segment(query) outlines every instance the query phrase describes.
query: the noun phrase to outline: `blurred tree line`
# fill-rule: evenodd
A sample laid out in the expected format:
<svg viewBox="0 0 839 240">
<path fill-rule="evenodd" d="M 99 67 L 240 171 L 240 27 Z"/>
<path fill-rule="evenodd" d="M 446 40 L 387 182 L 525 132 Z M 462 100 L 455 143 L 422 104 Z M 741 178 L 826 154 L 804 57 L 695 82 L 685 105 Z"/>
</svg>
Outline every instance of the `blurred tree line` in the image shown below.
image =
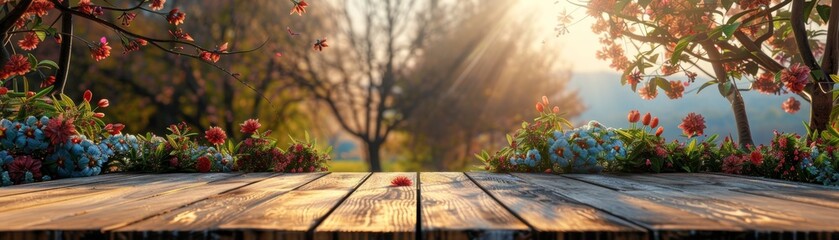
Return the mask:
<svg viewBox="0 0 839 240">
<path fill-rule="evenodd" d="M 74 57 L 67 89 L 70 96 L 79 96 L 86 88 L 111 101 L 113 107 L 107 110 L 109 120 L 125 123 L 130 132 L 162 132 L 169 124 L 184 121 L 202 130 L 211 125 L 218 125 L 235 137 L 240 137 L 237 124 L 248 118 L 260 118 L 260 122 L 278 132 L 275 136 L 300 135 L 307 130 L 327 140 L 338 131 L 347 133 L 360 143 L 360 149 L 372 170 L 381 170 L 382 158 L 396 158 L 405 169 L 461 170 L 471 166 L 473 153 L 482 148 L 500 145 L 508 131 L 533 115 L 533 104 L 545 94 L 571 118 L 584 110 L 579 98 L 566 88 L 571 75 L 557 60 L 558 51 L 542 44 L 537 36 L 552 29 L 527 28 L 529 17 L 515 16 L 516 0 L 464 1 L 339 0 L 311 2 L 305 18 L 286 14 L 292 6 L 290 2 L 267 0 L 169 0 L 168 7 L 187 9 L 189 21 L 182 28 L 206 46 L 219 45 L 229 41 L 231 49 L 247 49 L 266 44 L 256 52 L 223 57 L 218 64 L 240 75 L 244 82 L 260 91 L 267 100 L 223 72 L 199 61 L 168 54 L 148 47 L 141 53 L 121 55 L 115 40 L 113 57 L 97 63 L 86 57 Z M 91 39 L 109 35 L 109 29 L 79 23 L 75 34 Z M 146 30 L 171 28 L 163 20 L 159 24 L 131 25 L 133 29 Z M 312 50 L 313 41 L 327 36 L 329 46 L 321 52 Z M 74 44 L 74 56 L 86 56 L 89 51 L 85 44 Z M 48 48 L 39 48 L 39 54 L 58 54 Z M 101 17 L 116 20 L 118 13 L 110 13 Z M 383 147 L 393 154 L 381 156 Z M 300 34 L 291 35 L 288 29 Z"/>
</svg>

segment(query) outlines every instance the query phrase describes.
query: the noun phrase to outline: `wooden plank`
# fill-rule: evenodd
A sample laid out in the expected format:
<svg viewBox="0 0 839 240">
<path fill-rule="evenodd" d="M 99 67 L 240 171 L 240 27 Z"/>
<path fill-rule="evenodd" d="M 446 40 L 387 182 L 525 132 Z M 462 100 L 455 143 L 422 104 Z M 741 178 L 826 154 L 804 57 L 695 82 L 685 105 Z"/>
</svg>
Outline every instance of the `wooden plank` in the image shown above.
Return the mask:
<svg viewBox="0 0 839 240">
<path fill-rule="evenodd" d="M 537 230 L 539 239 L 647 239 L 646 229 L 642 228 L 617 217 L 584 204 L 564 197 L 551 190 L 531 184 L 518 177 L 507 174 L 497 174 L 481 172 L 470 172 L 466 174 L 471 178 L 482 188 Z M 423 199 L 427 196 L 426 191 L 420 191 Z"/>
<path fill-rule="evenodd" d="M 572 179 L 550 174 L 513 174 L 530 182 L 554 191 L 561 195 L 617 216 L 650 230 L 653 238 L 689 237 L 698 238 L 716 238 L 741 231 L 742 227 L 737 226 L 705 214 L 698 214 L 658 202 L 633 196 L 626 193 Z"/>
<path fill-rule="evenodd" d="M 54 189 L 59 188 L 63 188 L 83 185 L 104 182 L 108 182 L 119 179 L 124 179 L 137 177 L 144 175 L 140 174 L 115 173 L 111 174 L 106 174 L 88 177 L 72 178 L 58 179 L 49 181 L 0 187 L 0 197 L 29 193 Z"/>
<path fill-rule="evenodd" d="M 629 195 L 665 204 L 698 214 L 704 214 L 735 225 L 758 234 L 768 234 L 790 232 L 805 232 L 818 233 L 839 231 L 839 209 L 835 209 L 739 192 L 730 191 L 725 187 L 710 185 L 696 185 L 696 188 L 687 188 L 682 191 L 669 190 L 665 191 L 625 191 Z M 571 177 L 602 184 L 613 184 L 621 182 L 633 182 L 637 184 L 646 184 L 659 187 L 667 187 L 667 183 L 661 183 L 662 179 L 658 178 L 649 178 L 645 179 L 640 176 L 625 176 L 621 177 L 610 175 L 575 175 Z M 686 175 L 678 180 L 689 180 L 693 175 Z M 616 188 L 621 188 L 617 185 L 612 186 Z"/>
<path fill-rule="evenodd" d="M 315 231 L 315 239 L 368 239 L 372 238 L 379 239 L 414 239 L 417 220 L 417 190 L 416 185 L 408 187 L 390 187 L 390 181 L 397 176 L 404 176 L 410 178 L 415 184 L 417 179 L 417 173 L 374 173 L 318 226 Z"/>
<path fill-rule="evenodd" d="M 712 192 L 719 191 L 728 190 L 799 202 L 817 205 L 839 209 L 839 189 L 828 188 L 816 185 L 787 182 L 766 181 L 765 179 L 753 178 L 742 178 L 730 176 L 710 174 L 691 174 L 675 173 L 673 174 L 662 174 L 626 175 L 625 177 L 633 180 L 651 182 L 682 191 L 698 192 L 699 191 L 708 191 Z M 616 176 L 624 177 L 621 174 Z"/>
<path fill-rule="evenodd" d="M 232 239 L 306 239 L 312 231 L 326 216 L 330 211 L 336 207 L 368 177 L 371 173 L 332 173 L 283 195 L 261 203 L 246 210 L 229 221 L 224 223 L 219 227 L 222 231 L 222 236 L 228 237 Z"/>
<path fill-rule="evenodd" d="M 435 173 L 420 173 L 421 218 L 422 239 L 468 239 L 472 238 L 491 239 L 514 239 L 530 235 L 530 228 L 480 188 L 465 175 L 459 172 Z"/>
<path fill-rule="evenodd" d="M 119 179 L 112 179 L 106 182 L 88 182 L 85 184 L 72 184 L 67 187 L 58 187 L 58 185 L 39 191 L 32 189 L 28 192 L 24 193 L 0 197 L 0 205 L 4 211 L 8 211 L 25 208 L 34 207 L 47 204 L 76 199 L 87 198 L 94 198 L 106 193 L 126 187 L 139 186 L 143 184 L 147 181 L 156 181 L 166 180 L 167 178 L 162 176 L 136 175 L 130 175 L 125 178 Z"/>
<path fill-rule="evenodd" d="M 240 183 L 244 180 L 248 183 L 258 179 L 253 177 L 244 177 L 234 174 L 215 173 L 217 174 L 169 174 L 151 177 L 152 181 L 137 180 L 137 184 L 116 188 L 96 197 L 78 199 L 43 205 L 37 208 L 28 208 L 1 212 L 0 218 L 9 219 L 16 219 L 20 224 L 0 226 L 0 231 L 67 230 L 99 230 L 131 220 L 137 221 L 139 216 L 145 214 L 149 215 L 158 214 L 155 210 L 185 203 L 172 201 L 178 199 L 171 199 L 160 200 L 161 198 L 175 194 L 180 195 L 186 195 L 192 198 L 209 196 L 220 190 L 226 190 L 233 186 L 227 182 L 220 182 L 218 180 L 233 179 L 233 182 Z"/>
<path fill-rule="evenodd" d="M 262 202 L 279 196 L 325 175 L 327 173 L 303 173 L 299 174 L 285 174 L 267 178 L 261 181 L 216 196 L 212 196 L 206 199 L 164 214 L 152 217 L 147 219 L 115 230 L 116 234 L 121 237 L 132 235 L 139 237 L 145 236 L 168 237 L 180 236 L 181 237 L 188 236 L 205 237 L 220 224 L 237 218 L 238 214 Z"/>
</svg>

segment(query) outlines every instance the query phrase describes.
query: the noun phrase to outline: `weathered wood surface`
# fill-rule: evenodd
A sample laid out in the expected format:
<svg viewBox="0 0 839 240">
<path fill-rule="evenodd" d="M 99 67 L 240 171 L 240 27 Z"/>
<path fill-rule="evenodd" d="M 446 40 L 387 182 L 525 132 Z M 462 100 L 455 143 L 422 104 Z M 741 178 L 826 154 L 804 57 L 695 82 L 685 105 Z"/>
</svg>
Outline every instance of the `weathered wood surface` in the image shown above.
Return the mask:
<svg viewBox="0 0 839 240">
<path fill-rule="evenodd" d="M 611 214 L 597 209 L 580 202 L 567 198 L 549 189 L 536 186 L 518 177 L 506 174 L 498 174 L 479 172 L 466 173 L 471 178 L 486 191 L 525 221 L 531 224 L 542 238 L 562 238 L 566 239 L 573 238 L 585 239 L 600 238 L 629 238 L 646 239 L 646 231 L 642 228 Z"/>
<path fill-rule="evenodd" d="M 256 205 L 220 226 L 222 230 L 228 231 L 227 235 L 236 238 L 250 238 L 273 239 L 279 238 L 290 239 L 305 239 L 320 222 L 370 175 L 369 173 L 331 173 L 284 195 Z"/>
<path fill-rule="evenodd" d="M 447 173 L 420 173 L 421 217 L 422 239 L 470 239 L 474 238 L 491 239 L 514 239 L 529 235 L 530 231 L 529 227 L 493 199 L 490 195 L 483 191 L 463 173 L 457 172 Z"/>
<path fill-rule="evenodd" d="M 411 186 L 399 187 L 391 187 L 391 180 L 398 176 L 405 176 L 417 183 L 417 173 L 374 173 L 323 221 L 315 230 L 315 239 L 366 239 L 370 238 L 403 239 L 414 239 L 417 225 L 417 204 L 418 200 L 416 184 Z"/>
<path fill-rule="evenodd" d="M 583 180 L 587 182 L 609 186 L 622 191 L 627 194 L 679 208 L 693 213 L 710 215 L 728 223 L 756 233 L 754 234 L 793 232 L 839 232 L 839 224 L 834 222 L 839 214 L 839 209 L 835 209 L 740 192 L 732 191 L 726 186 L 707 184 L 684 186 L 680 189 L 657 191 L 640 191 L 624 186 L 644 185 L 663 188 L 668 187 L 667 183 L 674 180 L 647 176 L 638 176 L 620 177 L 612 175 L 568 175 L 568 177 Z"/>
<path fill-rule="evenodd" d="M 166 236 L 174 236 L 195 235 L 199 237 L 207 236 L 207 230 L 215 230 L 221 224 L 237 219 L 239 214 L 255 205 L 286 193 L 323 176 L 326 173 L 303 173 L 299 174 L 287 174 L 270 176 L 246 186 L 223 193 L 169 212 L 164 214 L 155 216 L 115 230 L 116 234 L 123 236 L 133 235 L 139 237 L 151 234 Z M 159 201 L 169 201 L 164 198 Z"/>
<path fill-rule="evenodd" d="M 290 239 L 675 239 L 839 239 L 839 189 L 807 184 L 716 174 L 624 174 L 576 175 L 465 173 L 322 173 L 292 174 L 259 173 L 237 174 L 111 174 L 88 178 L 66 179 L 0 189 L 0 235 L 0 239 Z M 395 176 L 406 176 L 414 181 L 414 186 L 392 187 L 389 183 Z"/>
</svg>

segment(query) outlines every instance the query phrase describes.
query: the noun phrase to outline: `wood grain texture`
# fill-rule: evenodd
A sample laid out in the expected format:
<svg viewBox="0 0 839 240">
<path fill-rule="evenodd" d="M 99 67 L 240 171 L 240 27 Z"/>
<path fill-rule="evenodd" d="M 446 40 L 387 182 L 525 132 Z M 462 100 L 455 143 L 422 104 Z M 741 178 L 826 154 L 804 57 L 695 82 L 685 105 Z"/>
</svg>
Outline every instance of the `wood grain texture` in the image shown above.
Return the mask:
<svg viewBox="0 0 839 240">
<path fill-rule="evenodd" d="M 417 180 L 417 173 L 374 173 L 318 226 L 315 231 L 315 239 L 414 239 L 417 220 L 417 191 L 416 184 L 408 187 L 390 187 L 391 180 L 398 176 L 404 176 L 410 178 L 415 184 Z"/>
<path fill-rule="evenodd" d="M 222 224 L 219 228 L 225 232 L 223 236 L 239 239 L 305 239 L 326 216 L 328 212 L 336 207 L 368 177 L 371 173 L 331 173 L 286 194 L 258 204 L 238 215 L 233 219 Z"/>
<path fill-rule="evenodd" d="M 482 188 L 525 221 L 535 228 L 540 238 L 585 239 L 646 239 L 646 229 L 642 228 L 610 214 L 562 196 L 551 190 L 531 184 L 520 178 L 507 174 L 500 174 L 480 172 L 465 173 L 471 178 Z M 422 190 L 421 195 L 425 200 L 426 193 Z"/>
<path fill-rule="evenodd" d="M 43 191 L 59 188 L 64 188 L 102 182 L 109 182 L 115 180 L 122 180 L 146 175 L 142 174 L 111 173 L 113 174 L 106 174 L 89 177 L 60 179 L 43 182 L 39 182 L 27 184 L 8 186 L 0 188 L 0 197 Z"/>
<path fill-rule="evenodd" d="M 200 201 L 164 214 L 155 216 L 150 218 L 115 230 L 116 234 L 123 236 L 127 235 L 142 236 L 152 233 L 157 236 L 163 237 L 184 236 L 208 237 L 222 223 L 236 219 L 240 213 L 264 201 L 269 200 L 290 191 L 325 175 L 327 173 L 302 173 L 298 174 L 284 174 L 276 176 L 271 176 L 249 185 Z"/>
<path fill-rule="evenodd" d="M 20 220 L 20 224 L 0 226 L 0 231 L 29 230 L 63 230 L 67 232 L 74 230 L 84 231 L 91 230 L 99 231 L 117 225 L 139 220 L 149 216 L 159 214 L 165 210 L 186 204 L 178 200 L 202 198 L 235 186 L 232 182 L 239 184 L 250 183 L 255 177 L 247 177 L 236 174 L 220 174 L 185 174 L 156 176 L 148 181 L 138 180 L 137 184 L 125 187 L 118 187 L 101 195 L 94 197 L 77 199 L 44 205 L 37 208 L 30 208 L 8 211 L 0 213 L 0 218 Z M 183 196 L 179 199 L 161 199 L 172 195 Z M 232 181 L 220 181 L 230 179 Z"/>
<path fill-rule="evenodd" d="M 705 214 L 698 214 L 658 202 L 633 196 L 626 193 L 607 188 L 560 176 L 547 174 L 513 174 L 534 184 L 548 188 L 566 197 L 620 217 L 649 230 L 652 238 L 717 238 L 743 231 L 741 227 Z"/>
<path fill-rule="evenodd" d="M 143 175 L 131 175 L 124 178 L 109 179 L 107 182 L 98 181 L 86 182 L 87 183 L 71 182 L 67 187 L 56 187 L 61 185 L 44 186 L 44 190 L 36 191 L 30 191 L 37 188 L 30 188 L 28 192 L 0 197 L 0 205 L 4 211 L 8 211 L 31 207 L 35 207 L 46 204 L 83 198 L 93 198 L 105 194 L 110 191 L 115 191 L 121 188 L 141 185 L 146 181 L 155 181 L 155 179 L 165 179 L 165 177 L 154 177 Z"/>
<path fill-rule="evenodd" d="M 679 208 L 693 213 L 711 216 L 757 234 L 792 232 L 811 232 L 815 233 L 839 231 L 839 209 L 830 208 L 814 205 L 728 190 L 728 187 L 715 185 L 695 185 L 692 187 L 682 186 L 681 191 L 672 190 L 660 191 L 625 191 L 630 195 Z M 640 175 L 628 176 L 600 175 L 575 175 L 574 178 L 584 179 L 589 182 L 596 182 L 602 184 L 612 184 L 620 182 L 631 182 L 660 187 L 668 187 L 667 182 L 673 182 L 673 178 L 665 181 L 660 178 Z M 690 182 L 694 175 L 685 175 L 680 179 Z M 614 188 L 621 188 L 617 184 Z"/>
<path fill-rule="evenodd" d="M 513 239 L 529 235 L 530 231 L 529 227 L 517 218 L 469 179 L 465 174 L 458 172 L 436 173 L 420 173 L 421 218 L 422 239 Z"/>
</svg>

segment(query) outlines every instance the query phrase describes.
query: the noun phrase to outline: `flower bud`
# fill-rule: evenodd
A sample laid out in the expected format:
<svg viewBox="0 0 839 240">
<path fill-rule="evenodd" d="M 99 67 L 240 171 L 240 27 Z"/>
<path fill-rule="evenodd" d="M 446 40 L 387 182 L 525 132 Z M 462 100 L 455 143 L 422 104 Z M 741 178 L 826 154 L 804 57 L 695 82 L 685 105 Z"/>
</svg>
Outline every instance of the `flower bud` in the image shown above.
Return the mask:
<svg viewBox="0 0 839 240">
<path fill-rule="evenodd" d="M 650 128 L 654 128 L 658 126 L 659 120 L 657 117 L 655 117 L 651 120 L 650 124 Z"/>
<path fill-rule="evenodd" d="M 658 137 L 660 137 L 664 130 L 663 126 L 659 126 L 657 130 L 656 131 L 655 135 Z"/>
<path fill-rule="evenodd" d="M 109 106 L 109 100 L 107 99 L 102 99 L 98 102 L 98 106 L 102 108 L 105 108 Z"/>
<path fill-rule="evenodd" d="M 643 125 L 648 126 L 650 123 L 651 119 L 651 115 L 650 113 L 646 113 L 643 118 L 642 123 Z"/>
</svg>

